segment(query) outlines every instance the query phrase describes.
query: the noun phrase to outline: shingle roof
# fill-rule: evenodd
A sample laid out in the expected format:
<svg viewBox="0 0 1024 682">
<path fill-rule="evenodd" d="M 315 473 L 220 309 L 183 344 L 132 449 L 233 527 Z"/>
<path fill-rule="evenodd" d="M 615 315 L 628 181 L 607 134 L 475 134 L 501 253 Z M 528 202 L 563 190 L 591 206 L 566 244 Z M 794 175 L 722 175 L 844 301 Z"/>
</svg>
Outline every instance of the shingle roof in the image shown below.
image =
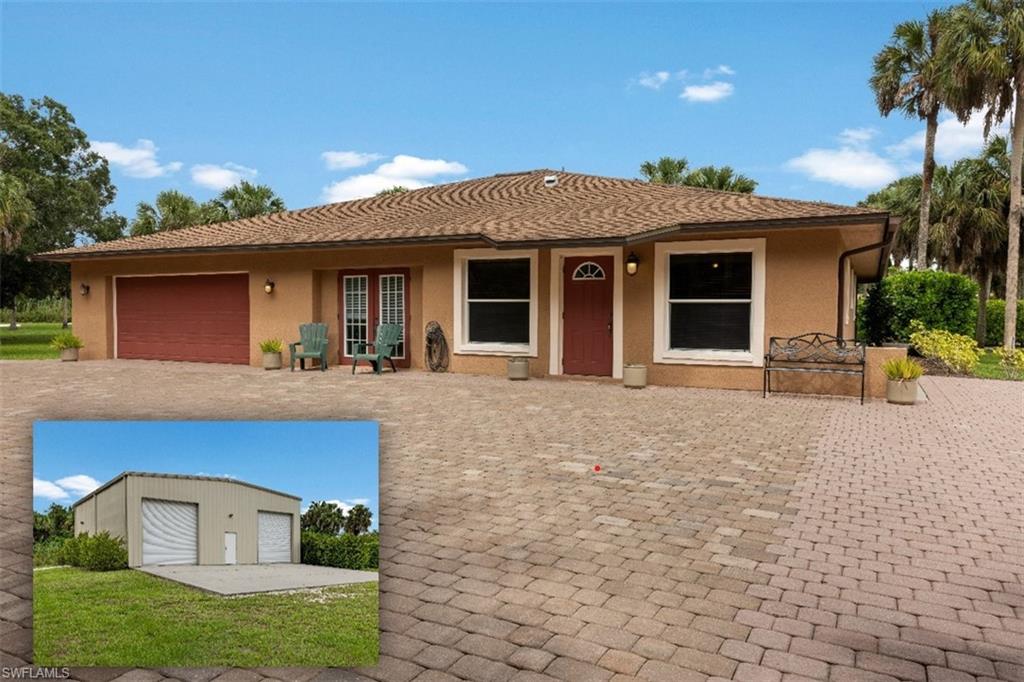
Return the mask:
<svg viewBox="0 0 1024 682">
<path fill-rule="evenodd" d="M 309 247 L 386 242 L 449 241 L 480 239 L 498 246 L 597 241 L 612 243 L 638 240 L 659 232 L 753 223 L 862 222 L 885 219 L 886 214 L 871 209 L 678 186 L 671 186 L 560 171 L 539 170 L 499 175 L 434 186 L 395 195 L 354 200 L 251 218 L 99 243 L 40 254 L 42 259 L 67 260 L 80 257 L 168 252 Z M 557 175 L 557 186 L 545 187 L 544 177 Z"/>
</svg>

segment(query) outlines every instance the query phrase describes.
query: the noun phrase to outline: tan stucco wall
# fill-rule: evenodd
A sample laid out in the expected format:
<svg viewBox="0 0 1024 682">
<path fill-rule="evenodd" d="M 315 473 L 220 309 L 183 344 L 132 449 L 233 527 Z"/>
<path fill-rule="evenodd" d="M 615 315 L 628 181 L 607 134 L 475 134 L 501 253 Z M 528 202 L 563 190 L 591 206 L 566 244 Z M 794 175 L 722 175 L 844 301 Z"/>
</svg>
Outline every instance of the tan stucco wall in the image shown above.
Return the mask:
<svg viewBox="0 0 1024 682">
<path fill-rule="evenodd" d="M 86 343 L 82 359 L 113 357 L 112 275 L 246 271 L 250 275 L 251 335 L 251 364 L 258 366 L 261 360 L 257 345 L 261 339 L 277 337 L 287 342 L 296 339 L 298 325 L 311 320 L 329 323 L 331 364 L 337 363 L 339 331 L 338 270 L 345 269 L 403 267 L 410 269 L 410 325 L 406 335 L 412 368 L 423 369 L 423 327 L 432 319 L 441 323 L 453 349 L 453 252 L 455 248 L 479 248 L 480 244 L 463 244 L 248 254 L 138 258 L 76 263 L 72 269 L 73 288 L 86 281 L 93 288 L 89 296 L 75 298 L 75 329 Z M 878 228 L 821 228 L 689 235 L 681 240 L 766 237 L 765 337 L 788 336 L 814 331 L 835 333 L 838 286 L 838 261 L 842 251 L 879 240 Z M 759 390 L 762 383 L 762 368 L 665 364 L 653 363 L 653 242 L 623 248 L 623 256 L 634 250 L 641 259 L 639 274 L 623 280 L 623 361 L 648 364 L 650 383 Z M 549 373 L 550 249 L 538 250 L 538 331 L 536 357 L 529 358 L 531 375 L 539 378 Z M 450 371 L 498 375 L 506 371 L 505 357 L 451 354 Z M 796 378 L 786 379 L 795 389 L 806 383 L 808 390 L 828 389 L 830 384 L 816 378 L 806 382 Z M 870 268 L 877 252 L 856 260 L 855 267 Z M 267 276 L 276 282 L 275 292 L 269 296 L 262 292 Z"/>
</svg>

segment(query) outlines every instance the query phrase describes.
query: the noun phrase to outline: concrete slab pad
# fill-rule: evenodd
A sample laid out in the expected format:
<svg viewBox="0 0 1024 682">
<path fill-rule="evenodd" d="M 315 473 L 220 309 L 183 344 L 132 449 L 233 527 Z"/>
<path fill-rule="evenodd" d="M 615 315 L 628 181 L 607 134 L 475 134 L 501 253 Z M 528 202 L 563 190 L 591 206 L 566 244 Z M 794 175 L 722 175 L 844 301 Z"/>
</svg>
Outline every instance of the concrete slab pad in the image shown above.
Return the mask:
<svg viewBox="0 0 1024 682">
<path fill-rule="evenodd" d="M 378 573 L 374 571 L 362 571 L 301 564 L 264 564 L 260 565 L 171 565 L 145 566 L 138 569 L 149 574 L 221 595 L 239 595 L 333 586 L 378 581 Z"/>
</svg>

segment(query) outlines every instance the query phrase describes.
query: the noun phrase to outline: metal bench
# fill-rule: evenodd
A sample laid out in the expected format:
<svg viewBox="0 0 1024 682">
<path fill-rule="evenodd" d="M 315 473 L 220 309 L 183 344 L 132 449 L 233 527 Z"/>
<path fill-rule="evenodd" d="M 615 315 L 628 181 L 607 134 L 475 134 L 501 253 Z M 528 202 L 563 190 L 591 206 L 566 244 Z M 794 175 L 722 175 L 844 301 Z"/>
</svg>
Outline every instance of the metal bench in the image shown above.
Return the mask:
<svg viewBox="0 0 1024 682">
<path fill-rule="evenodd" d="M 771 372 L 833 373 L 837 374 L 860 375 L 861 379 L 860 402 L 864 403 L 866 355 L 866 343 L 848 340 L 822 333 L 810 333 L 793 337 L 770 337 L 769 348 L 764 360 L 763 397 L 771 392 Z M 773 363 L 787 363 L 779 366 Z"/>
</svg>

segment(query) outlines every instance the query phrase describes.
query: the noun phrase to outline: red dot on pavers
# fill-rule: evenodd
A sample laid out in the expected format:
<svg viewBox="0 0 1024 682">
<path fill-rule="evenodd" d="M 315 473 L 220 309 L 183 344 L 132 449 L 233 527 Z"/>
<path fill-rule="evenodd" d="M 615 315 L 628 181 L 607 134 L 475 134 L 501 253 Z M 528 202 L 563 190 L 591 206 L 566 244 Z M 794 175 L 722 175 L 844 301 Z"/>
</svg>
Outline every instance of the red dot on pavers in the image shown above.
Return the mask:
<svg viewBox="0 0 1024 682">
<path fill-rule="evenodd" d="M 600 472 L 601 470 L 601 466 L 599 465 L 595 465 L 594 467 L 594 471 L 596 472 Z"/>
</svg>

